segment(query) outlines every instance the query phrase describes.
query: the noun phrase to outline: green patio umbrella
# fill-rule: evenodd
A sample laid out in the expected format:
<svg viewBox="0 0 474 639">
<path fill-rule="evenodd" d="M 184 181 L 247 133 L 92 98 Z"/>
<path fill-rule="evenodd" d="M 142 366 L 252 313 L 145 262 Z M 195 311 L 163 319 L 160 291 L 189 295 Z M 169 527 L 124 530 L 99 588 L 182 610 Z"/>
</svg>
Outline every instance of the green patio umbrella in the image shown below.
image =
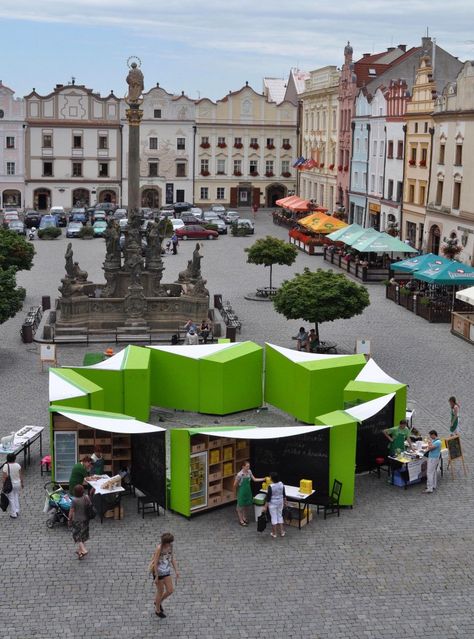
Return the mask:
<svg viewBox="0 0 474 639">
<path fill-rule="evenodd" d="M 375 253 L 399 253 L 418 252 L 412 247 L 386 233 L 377 233 L 377 236 L 367 237 L 362 236 L 352 244 L 352 248 L 360 252 Z"/>
<path fill-rule="evenodd" d="M 329 239 L 333 241 L 343 241 L 343 237 L 348 233 L 350 234 L 355 231 L 361 230 L 362 228 L 358 223 L 354 223 L 346 227 L 335 231 L 334 231 L 326 236 L 328 240 Z"/>
<path fill-rule="evenodd" d="M 474 285 L 474 268 L 456 261 L 450 261 L 449 263 L 441 266 L 436 265 L 414 273 L 414 278 L 420 280 L 433 284 L 453 286 L 460 285 Z"/>
<path fill-rule="evenodd" d="M 351 233 L 345 235 L 340 241 L 349 246 L 353 247 L 355 242 L 362 238 L 372 238 L 377 235 L 379 235 L 379 232 L 372 228 L 366 229 L 362 228 L 360 229 L 356 229 Z"/>
<path fill-rule="evenodd" d="M 412 273 L 416 271 L 421 271 L 433 267 L 445 265 L 450 263 L 450 260 L 432 253 L 420 255 L 401 261 L 392 263 L 390 268 L 394 271 L 399 271 L 408 273 Z"/>
</svg>

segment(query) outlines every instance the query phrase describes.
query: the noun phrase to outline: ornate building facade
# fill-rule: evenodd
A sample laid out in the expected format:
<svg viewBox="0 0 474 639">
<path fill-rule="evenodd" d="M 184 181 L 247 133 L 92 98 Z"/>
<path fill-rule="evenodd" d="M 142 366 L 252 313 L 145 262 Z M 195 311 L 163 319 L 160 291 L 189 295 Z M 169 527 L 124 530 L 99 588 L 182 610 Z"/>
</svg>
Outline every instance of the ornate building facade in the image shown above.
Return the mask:
<svg viewBox="0 0 474 639">
<path fill-rule="evenodd" d="M 25 159 L 24 140 L 24 100 L 14 97 L 14 91 L 0 82 L 0 208 L 15 207 L 24 207 L 24 163 Z"/>
</svg>

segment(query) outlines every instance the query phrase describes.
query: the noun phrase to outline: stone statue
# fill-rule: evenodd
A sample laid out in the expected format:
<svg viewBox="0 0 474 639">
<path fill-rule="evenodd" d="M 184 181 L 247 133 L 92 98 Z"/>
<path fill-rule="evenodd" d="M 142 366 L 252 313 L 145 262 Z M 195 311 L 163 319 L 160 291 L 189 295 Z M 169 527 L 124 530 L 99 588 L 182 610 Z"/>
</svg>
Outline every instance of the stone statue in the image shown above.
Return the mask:
<svg viewBox="0 0 474 639">
<path fill-rule="evenodd" d="M 107 283 L 106 284 L 102 291 L 102 297 L 114 297 L 117 285 L 117 278 L 116 273 L 105 270 L 104 275 Z"/>
<path fill-rule="evenodd" d="M 156 261 L 161 259 L 161 247 L 162 237 L 160 234 L 160 226 L 155 222 L 151 222 L 148 227 L 147 232 L 148 262 Z"/>
<path fill-rule="evenodd" d="M 65 268 L 67 276 L 68 277 L 72 279 L 74 275 L 73 256 L 72 243 L 68 243 L 67 248 L 65 255 Z"/>
<path fill-rule="evenodd" d="M 158 223 L 158 227 L 160 239 L 160 243 L 162 242 L 165 237 L 168 222 L 167 218 L 162 218 Z"/>
<path fill-rule="evenodd" d="M 121 258 L 120 245 L 120 232 L 117 224 L 115 220 L 109 220 L 107 228 L 105 233 L 106 247 L 106 261 L 111 262 L 116 262 L 120 265 Z"/>
<path fill-rule="evenodd" d="M 201 266 L 200 266 L 203 256 L 199 253 L 200 245 L 199 243 L 196 243 L 196 246 L 193 252 L 191 266 L 190 270 L 192 279 L 198 279 L 201 275 Z"/>
<path fill-rule="evenodd" d="M 130 104 L 136 104 L 138 103 L 144 89 L 144 78 L 143 74 L 135 61 L 130 66 L 130 70 L 127 76 L 126 80 L 129 87 L 127 101 Z"/>
<path fill-rule="evenodd" d="M 82 270 L 80 267 L 78 262 L 74 262 L 73 269 L 73 276 L 76 281 L 84 283 L 87 282 L 88 273 L 87 272 Z"/>
<path fill-rule="evenodd" d="M 201 277 L 199 277 L 196 282 L 190 294 L 194 297 L 207 297 L 209 296 L 209 292 L 205 285 L 207 282 L 207 280 L 205 280 Z"/>
</svg>

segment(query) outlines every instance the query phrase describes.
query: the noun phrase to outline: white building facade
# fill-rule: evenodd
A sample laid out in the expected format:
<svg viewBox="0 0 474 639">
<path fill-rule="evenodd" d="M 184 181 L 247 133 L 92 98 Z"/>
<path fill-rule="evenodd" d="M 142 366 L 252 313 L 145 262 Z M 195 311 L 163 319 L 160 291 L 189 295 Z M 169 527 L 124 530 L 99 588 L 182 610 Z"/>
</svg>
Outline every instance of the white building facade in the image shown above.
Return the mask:
<svg viewBox="0 0 474 639">
<path fill-rule="evenodd" d="M 368 225 L 377 230 L 386 230 L 381 225 L 381 201 L 383 197 L 384 191 L 385 155 L 386 139 L 386 101 L 383 92 L 378 88 L 370 102 L 370 143 L 368 163 L 368 196 L 367 200 L 368 220 Z"/>
<path fill-rule="evenodd" d="M 13 90 L 0 82 L 0 208 L 13 207 L 22 208 L 24 204 L 24 160 L 25 156 L 24 141 L 24 129 L 25 104 L 23 99 L 15 98 Z"/>
</svg>

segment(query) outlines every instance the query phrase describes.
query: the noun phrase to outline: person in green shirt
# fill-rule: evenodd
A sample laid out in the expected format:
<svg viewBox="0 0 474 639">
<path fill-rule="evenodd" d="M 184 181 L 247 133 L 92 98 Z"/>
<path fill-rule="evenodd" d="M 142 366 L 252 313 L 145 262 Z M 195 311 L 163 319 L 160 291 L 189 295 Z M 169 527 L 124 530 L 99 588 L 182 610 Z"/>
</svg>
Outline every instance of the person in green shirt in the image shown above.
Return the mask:
<svg viewBox="0 0 474 639">
<path fill-rule="evenodd" d="M 385 436 L 389 441 L 389 445 L 388 446 L 390 455 L 396 455 L 397 451 L 402 452 L 405 450 L 405 443 L 407 440 L 411 443 L 409 439 L 411 435 L 411 431 L 408 427 L 408 422 L 405 420 L 401 420 L 399 425 L 385 430 L 383 432 Z"/>
<path fill-rule="evenodd" d="M 74 489 L 76 485 L 83 485 L 84 481 L 90 479 L 89 477 L 92 467 L 92 460 L 90 456 L 85 456 L 81 461 L 77 463 L 72 467 L 69 482 L 69 493 L 74 496 Z"/>
</svg>

